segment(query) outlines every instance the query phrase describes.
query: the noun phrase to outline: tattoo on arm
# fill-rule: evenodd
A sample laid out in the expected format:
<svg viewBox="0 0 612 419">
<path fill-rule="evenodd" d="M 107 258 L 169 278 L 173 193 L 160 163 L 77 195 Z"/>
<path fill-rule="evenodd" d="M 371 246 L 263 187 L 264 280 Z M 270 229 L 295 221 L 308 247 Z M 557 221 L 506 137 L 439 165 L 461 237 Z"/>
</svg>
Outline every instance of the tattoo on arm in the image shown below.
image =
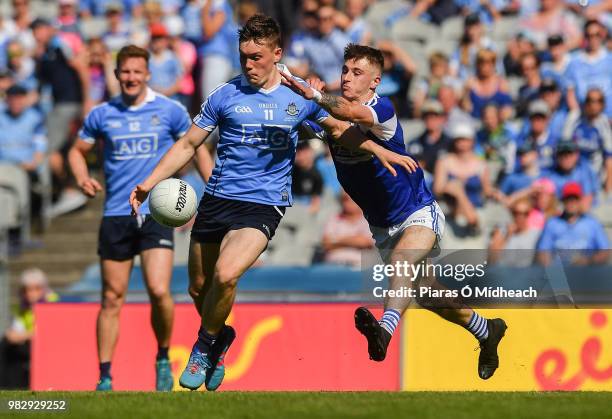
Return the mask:
<svg viewBox="0 0 612 419">
<path fill-rule="evenodd" d="M 337 108 L 339 105 L 339 97 L 334 95 L 331 95 L 326 93 L 322 93 L 322 97 L 320 101 L 320 105 L 331 111 L 332 111 L 333 108 Z"/>
</svg>

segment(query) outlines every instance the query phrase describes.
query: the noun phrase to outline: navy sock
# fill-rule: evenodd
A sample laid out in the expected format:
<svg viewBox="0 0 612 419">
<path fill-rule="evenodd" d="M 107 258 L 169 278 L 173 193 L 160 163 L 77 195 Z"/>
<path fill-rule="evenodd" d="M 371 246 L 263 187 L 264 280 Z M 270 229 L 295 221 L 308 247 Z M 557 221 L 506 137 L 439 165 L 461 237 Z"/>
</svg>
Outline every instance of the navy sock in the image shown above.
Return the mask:
<svg viewBox="0 0 612 419">
<path fill-rule="evenodd" d="M 100 375 L 100 379 L 107 378 L 111 378 L 110 372 L 111 366 L 111 362 L 103 362 L 99 364 Z"/>
<path fill-rule="evenodd" d="M 216 340 L 218 335 L 212 335 L 206 332 L 204 328 L 200 327 L 198 334 L 198 340 L 197 338 L 196 346 L 200 352 L 207 354 L 210 350 L 210 349 Z"/>
<path fill-rule="evenodd" d="M 169 357 L 168 353 L 169 351 L 169 347 L 164 347 L 158 346 L 158 350 L 156 359 L 158 360 L 165 359 L 167 360 Z"/>
</svg>

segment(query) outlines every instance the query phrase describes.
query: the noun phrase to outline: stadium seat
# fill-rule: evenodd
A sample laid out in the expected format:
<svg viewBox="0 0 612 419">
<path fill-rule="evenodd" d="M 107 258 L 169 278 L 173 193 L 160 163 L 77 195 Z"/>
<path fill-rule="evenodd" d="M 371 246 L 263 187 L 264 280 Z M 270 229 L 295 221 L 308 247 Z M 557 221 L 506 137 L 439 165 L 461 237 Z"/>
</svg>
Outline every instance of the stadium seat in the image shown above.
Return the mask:
<svg viewBox="0 0 612 419">
<path fill-rule="evenodd" d="M 425 46 L 425 51 L 427 56 L 429 56 L 435 52 L 441 52 L 448 56 L 452 55 L 457 46 L 457 41 L 446 38 L 436 38 L 429 40 Z"/>
<path fill-rule="evenodd" d="M 520 87 L 526 82 L 520 77 L 508 77 L 507 79 L 509 88 L 509 92 L 512 98 L 516 100 Z"/>
<path fill-rule="evenodd" d="M 52 20 L 56 18 L 58 14 L 58 6 L 56 1 L 50 1 L 32 0 L 30 3 L 30 8 L 32 15 L 41 18 Z"/>
<path fill-rule="evenodd" d="M 452 40 L 456 42 L 461 38 L 463 32 L 464 24 L 464 18 L 460 16 L 457 16 L 446 19 L 441 25 L 441 28 L 439 33 L 443 39 Z"/>
<path fill-rule="evenodd" d="M 419 119 L 405 119 L 399 121 L 404 133 L 404 142 L 407 146 L 407 144 L 417 138 L 423 132 L 424 128 L 424 123 Z"/>
<path fill-rule="evenodd" d="M 399 41 L 420 41 L 424 43 L 436 36 L 436 31 L 435 27 L 429 24 L 422 22 L 411 17 L 407 16 L 395 22 L 391 30 L 392 39 Z"/>
<path fill-rule="evenodd" d="M 496 21 L 492 27 L 491 34 L 491 38 L 495 40 L 507 41 L 514 37 L 519 31 L 519 19 L 514 17 L 504 17 Z"/>
<path fill-rule="evenodd" d="M 10 228 L 20 228 L 22 239 L 27 240 L 30 236 L 30 183 L 28 175 L 21 167 L 10 164 L 2 163 L 0 166 L 0 188 L 2 188 L 7 192 L 13 194 L 17 203 L 18 213 L 16 223 Z"/>
<path fill-rule="evenodd" d="M 80 29 L 84 39 L 89 39 L 102 36 L 107 29 L 107 24 L 104 18 L 93 17 L 85 20 L 81 20 L 80 25 Z"/>
<path fill-rule="evenodd" d="M 389 28 L 385 25 L 385 20 L 394 12 L 400 9 L 408 7 L 407 6 L 404 0 L 388 0 L 386 1 L 380 1 L 376 2 L 370 6 L 364 16 L 365 20 L 370 24 L 373 36 L 376 39 L 385 39 L 389 38 Z"/>
<path fill-rule="evenodd" d="M 429 71 L 429 66 L 427 57 L 424 46 L 420 41 L 414 40 L 401 40 L 396 42 L 400 48 L 409 54 L 413 61 L 417 66 L 417 74 L 422 76 L 426 75 Z"/>
</svg>

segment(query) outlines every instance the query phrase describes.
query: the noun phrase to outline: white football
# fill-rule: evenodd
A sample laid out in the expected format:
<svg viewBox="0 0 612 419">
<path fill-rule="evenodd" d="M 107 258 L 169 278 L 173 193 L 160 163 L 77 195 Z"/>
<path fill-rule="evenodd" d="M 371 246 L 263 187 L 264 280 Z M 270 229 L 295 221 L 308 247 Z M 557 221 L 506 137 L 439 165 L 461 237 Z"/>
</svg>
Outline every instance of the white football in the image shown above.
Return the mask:
<svg viewBox="0 0 612 419">
<path fill-rule="evenodd" d="M 150 193 L 149 202 L 149 208 L 152 216 L 159 224 L 170 227 L 178 227 L 187 223 L 194 215 L 197 209 L 197 197 L 194 188 L 182 179 L 170 178 L 162 181 L 155 186 Z"/>
</svg>

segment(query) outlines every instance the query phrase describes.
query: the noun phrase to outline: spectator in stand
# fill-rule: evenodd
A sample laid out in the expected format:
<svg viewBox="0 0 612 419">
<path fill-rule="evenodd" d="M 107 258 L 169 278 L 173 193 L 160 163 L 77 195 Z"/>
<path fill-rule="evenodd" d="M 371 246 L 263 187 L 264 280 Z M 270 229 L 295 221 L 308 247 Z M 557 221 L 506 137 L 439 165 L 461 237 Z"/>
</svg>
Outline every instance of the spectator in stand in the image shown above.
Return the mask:
<svg viewBox="0 0 612 419">
<path fill-rule="evenodd" d="M 462 218 L 467 222 L 467 230 L 469 235 L 478 235 L 480 231 L 480 222 L 477 209 L 484 206 L 485 198 L 492 196 L 494 192 L 490 182 L 489 173 L 486 162 L 477 156 L 474 150 L 474 130 L 470 125 L 462 124 L 451 128 L 452 145 L 448 153 L 437 162 L 434 174 L 433 190 L 435 195 L 448 201 L 452 208 L 452 215 L 455 220 Z"/>
<path fill-rule="evenodd" d="M 534 228 L 542 230 L 547 220 L 559 214 L 558 202 L 554 183 L 548 178 L 542 177 L 534 181 L 529 191 L 529 196 L 532 200 L 534 206 L 529 216 L 528 223 Z"/>
<path fill-rule="evenodd" d="M 372 234 L 360 208 L 350 197 L 346 192 L 342 191 L 340 199 L 341 205 L 341 212 L 331 217 L 327 222 L 324 228 L 322 243 L 324 254 L 324 259 L 326 263 L 338 264 L 352 267 L 357 269 L 361 267 L 362 251 L 373 248 L 374 242 L 372 238 Z"/>
<path fill-rule="evenodd" d="M 30 381 L 30 364 L 31 342 L 35 328 L 34 305 L 41 302 L 55 302 L 59 299 L 57 295 L 49 289 L 46 275 L 40 269 L 35 268 L 26 270 L 21 274 L 19 294 L 19 305 L 14 308 L 12 321 L 0 342 L 0 359 L 4 360 L 4 365 L 0 365 L 1 372 L 0 377 L 0 388 L 21 389 L 28 389 Z"/>
<path fill-rule="evenodd" d="M 39 98 L 38 90 L 39 84 L 36 74 L 36 66 L 34 60 L 30 57 L 26 55 L 26 52 L 19 41 L 14 40 L 9 42 L 6 49 L 8 58 L 8 69 L 11 75 L 13 83 L 25 88 L 28 92 L 28 105 L 35 105 Z"/>
<path fill-rule="evenodd" d="M 325 6 L 318 9 L 317 14 L 318 24 L 314 33 L 305 32 L 301 38 L 294 38 L 293 41 L 300 43 L 296 45 L 289 45 L 289 52 L 286 62 L 291 72 L 300 77 L 304 77 L 310 74 L 315 74 L 326 83 L 329 92 L 338 92 L 340 88 L 340 77 L 344 63 L 343 56 L 344 49 L 350 42 L 349 38 L 335 26 L 334 20 L 335 10 L 331 7 Z"/>
<path fill-rule="evenodd" d="M 466 16 L 464 24 L 464 31 L 459 43 L 459 47 L 451 58 L 450 65 L 450 74 L 465 81 L 476 73 L 477 56 L 481 50 L 486 49 L 493 51 L 495 46 L 490 39 L 485 36 L 485 31 L 479 17 L 475 14 Z M 494 67 L 498 64 L 495 61 Z"/>
<path fill-rule="evenodd" d="M 523 197 L 526 193 L 530 193 L 529 189 L 536 180 L 541 177 L 541 171 L 538 162 L 538 153 L 535 144 L 531 141 L 526 141 L 518 148 L 517 152 L 519 167 L 517 170 L 504 177 L 500 185 L 500 190 L 504 195 L 501 201 L 509 207 L 519 197 Z"/>
<path fill-rule="evenodd" d="M 323 187 L 323 178 L 315 166 L 315 158 L 314 153 L 308 141 L 302 141 L 298 143 L 292 177 L 292 189 L 294 201 L 299 204 L 308 205 L 310 213 L 315 214 L 319 212 Z"/>
<path fill-rule="evenodd" d="M 548 52 L 550 60 L 542 64 L 541 68 L 542 78 L 552 78 L 565 92 L 565 80 L 564 76 L 570 61 L 570 58 L 563 34 L 551 35 L 547 40 L 548 48 Z"/>
<path fill-rule="evenodd" d="M 612 54 L 605 47 L 603 43 L 606 38 L 606 31 L 602 24 L 595 20 L 585 22 L 584 28 L 585 48 L 573 54 L 565 75 L 567 82 L 567 98 L 570 109 L 579 110 L 580 104 L 585 102 L 588 90 L 596 86 L 604 93 L 606 106 L 605 113 L 608 118 L 612 118 L 612 74 L 610 70 L 612 66 Z"/>
<path fill-rule="evenodd" d="M 38 19 L 32 23 L 32 31 L 37 43 L 38 77 L 42 84 L 50 86 L 53 99 L 53 107 L 47 117 L 47 128 L 49 143 L 49 164 L 58 186 L 61 190 L 58 201 L 51 209 L 51 215 L 58 215 L 75 209 L 85 204 L 87 198 L 74 188 L 66 186 L 67 176 L 64 164 L 64 154 L 69 145 L 71 132 L 84 112 L 88 111 L 92 105 L 91 99 L 83 92 L 89 92 L 89 72 L 85 56 L 76 56 L 61 40 L 57 35 L 55 29 L 46 20 Z"/>
<path fill-rule="evenodd" d="M 323 147 L 323 152 L 316 159 L 315 166 L 321 175 L 322 176 L 324 188 L 339 198 L 341 191 L 341 186 L 338 180 L 334 162 L 329 147 Z"/>
<path fill-rule="evenodd" d="M 575 182 L 581 185 L 581 194 L 582 208 L 585 212 L 589 211 L 595 202 L 598 193 L 600 189 L 600 183 L 598 177 L 591 168 L 590 164 L 580 159 L 580 155 L 578 147 L 576 143 L 572 141 L 562 141 L 557 145 L 556 152 L 556 160 L 553 169 L 547 172 L 545 176 L 551 179 L 555 185 L 558 197 L 562 197 L 562 192 L 565 185 L 570 182 Z"/>
<path fill-rule="evenodd" d="M 174 52 L 169 49 L 170 43 L 169 34 L 166 28 L 163 24 L 153 24 L 150 28 L 151 41 L 150 46 L 151 55 L 149 63 L 149 68 L 151 75 L 148 85 L 154 90 L 164 95 L 173 99 L 178 99 L 183 75 L 182 65 Z"/>
<path fill-rule="evenodd" d="M 107 29 L 102 38 L 107 48 L 111 54 L 111 58 L 114 60 L 118 52 L 122 47 L 131 43 L 132 39 L 132 31 L 128 22 L 123 19 L 123 7 L 121 3 L 112 3 L 107 6 L 105 13 L 106 23 Z"/>
<path fill-rule="evenodd" d="M 462 14 L 465 15 L 476 14 L 485 25 L 490 26 L 494 24 L 496 20 L 501 18 L 500 10 L 505 7 L 506 1 L 504 0 L 455 0 L 455 2 L 460 9 Z"/>
<path fill-rule="evenodd" d="M 503 121 L 500 116 L 500 110 L 496 104 L 490 103 L 483 108 L 482 117 L 482 127 L 476 134 L 477 151 L 483 154 L 485 158 L 490 164 L 494 162 L 499 168 L 500 173 L 506 174 L 514 172 L 515 167 L 516 143 L 516 133 L 510 128 L 509 124 Z M 497 178 L 497 174 L 492 174 L 492 178 Z"/>
<path fill-rule="evenodd" d="M 540 168 L 544 170 L 552 168 L 554 164 L 554 151 L 559 138 L 551 132 L 550 125 L 550 109 L 544 100 L 536 100 L 529 105 L 528 110 L 529 120 L 525 122 L 520 132 L 517 137 L 517 144 L 519 147 L 526 142 L 533 143 L 538 151 L 539 161 Z"/>
<path fill-rule="evenodd" d="M 125 18 L 140 17 L 142 13 L 142 0 L 80 0 L 79 5 L 79 11 L 82 18 L 87 19 L 91 17 L 100 17 L 104 15 L 109 7 L 121 7 L 122 12 L 125 12 Z"/>
<path fill-rule="evenodd" d="M 529 53 L 521 57 L 520 62 L 522 76 L 526 83 L 519 88 L 516 106 L 516 110 L 517 116 L 522 117 L 526 116 L 529 103 L 538 98 L 540 94 L 540 89 L 542 81 L 540 73 L 540 60 L 536 53 Z"/>
<path fill-rule="evenodd" d="M 514 38 L 508 42 L 507 51 L 503 59 L 503 66 L 506 77 L 522 77 L 522 70 L 520 64 L 520 58 L 527 54 L 537 53 L 534 41 L 530 38 L 528 33 L 521 32 Z"/>
<path fill-rule="evenodd" d="M 344 13 L 337 11 L 335 17 L 335 23 L 337 27 L 345 32 L 351 43 L 365 45 L 369 45 L 372 38 L 372 34 L 369 25 L 363 17 L 364 12 L 367 5 L 365 0 L 345 0 Z"/>
<path fill-rule="evenodd" d="M 553 255 L 558 253 L 563 261 L 576 265 L 585 265 L 606 264 L 609 259 L 609 240 L 603 227 L 597 219 L 588 214 L 581 204 L 584 197 L 583 189 L 578 182 L 569 182 L 563 186 L 561 194 L 564 209 L 562 214 L 547 221 L 537 245 L 538 252 L 537 257 L 539 263 L 546 266 L 551 264 Z"/>
<path fill-rule="evenodd" d="M 37 43 L 34 36 L 32 26 L 33 20 L 31 15 L 30 0 L 12 0 L 13 12 L 12 18 L 10 22 L 11 30 L 12 34 L 11 38 L 20 42 L 29 55 L 36 53 Z"/>
<path fill-rule="evenodd" d="M 89 99 L 96 105 L 118 94 L 119 94 L 119 87 L 114 74 L 114 62 L 102 39 L 98 38 L 92 38 L 87 43 L 87 48 L 89 67 L 90 84 L 89 93 Z"/>
<path fill-rule="evenodd" d="M 423 104 L 422 111 L 422 117 L 425 127 L 424 132 L 416 139 L 408 143 L 407 148 L 408 153 L 418 160 L 421 167 L 431 175 L 434 171 L 436 162 L 447 152 L 451 144 L 451 140 L 447 135 L 444 129 L 446 118 L 443 108 L 440 102 L 433 100 L 428 100 Z"/>
<path fill-rule="evenodd" d="M 408 99 L 408 91 L 413 76 L 417 70 L 416 65 L 409 55 L 395 43 L 391 41 L 379 41 L 377 48 L 382 52 L 384 59 L 383 69 L 380 82 L 376 89 L 377 95 L 385 97 L 389 97 L 394 105 L 397 115 L 401 118 L 409 117 L 410 113 Z"/>
<path fill-rule="evenodd" d="M 39 170 L 44 161 L 47 145 L 47 141 L 44 118 L 37 109 L 28 105 L 27 90 L 17 84 L 7 90 L 6 106 L 0 113 L 0 162 L 18 165 L 28 172 L 32 179 L 36 179 Z"/>
<path fill-rule="evenodd" d="M 566 11 L 562 0 L 540 0 L 540 8 L 536 13 L 523 17 L 520 22 L 519 26 L 522 31 L 528 32 L 535 41 L 537 49 L 545 49 L 548 37 L 552 35 L 563 34 L 570 50 L 579 46 L 581 39 L 580 31 L 575 18 L 572 14 Z"/>
<path fill-rule="evenodd" d="M 531 201 L 527 198 L 521 198 L 514 203 L 511 208 L 512 221 L 504 227 L 496 226 L 493 230 L 488 247 L 488 264 L 498 264 L 517 267 L 529 267 L 533 262 L 534 256 L 534 252 L 524 250 L 535 250 L 539 238 L 541 233 L 541 229 L 533 228 L 528 221 L 529 215 L 533 209 Z"/>
<path fill-rule="evenodd" d="M 449 68 L 449 61 L 447 56 L 440 52 L 434 52 L 429 57 L 429 73 L 424 77 L 420 79 L 416 87 L 416 92 L 413 99 L 413 116 L 417 118 L 421 117 L 421 107 L 426 99 L 437 99 L 440 89 L 444 84 L 454 86 L 458 92 L 462 86 L 460 81 L 450 75 Z"/>
<path fill-rule="evenodd" d="M 182 38 L 183 30 L 184 26 L 181 18 L 177 15 L 169 16 L 165 19 L 165 25 L 168 31 L 170 43 L 170 49 L 179 60 L 182 68 L 183 76 L 180 82 L 180 88 L 177 94 L 179 100 L 187 109 L 191 108 L 193 98 L 195 91 L 195 85 L 193 77 L 193 71 L 197 61 L 197 52 L 195 47 L 188 41 Z"/>
<path fill-rule="evenodd" d="M 467 124 L 473 127 L 476 125 L 476 120 L 470 116 L 470 114 L 461 109 L 458 102 L 458 91 L 453 84 L 448 84 L 444 83 L 439 87 L 437 99 L 441 103 L 447 119 L 446 124 L 448 126 L 455 126 L 459 124 Z"/>
<path fill-rule="evenodd" d="M 605 188 L 606 192 L 612 191 L 612 133 L 610 122 L 603 112 L 605 108 L 605 98 L 603 92 L 596 87 L 588 91 L 582 112 L 575 110 L 571 111 L 567 119 L 563 132 L 563 139 L 572 141 L 577 144 L 582 159 L 590 164 L 592 169 L 600 179 L 605 180 Z"/>
<path fill-rule="evenodd" d="M 466 82 L 463 103 L 464 109 L 471 114 L 473 118 L 480 119 L 482 116 L 482 111 L 487 104 L 491 103 L 496 104 L 499 108 L 502 121 L 508 120 L 513 112 L 512 103 L 512 99 L 508 93 L 509 89 L 507 81 L 496 72 L 496 53 L 490 50 L 483 49 L 478 52 L 476 59 L 476 73 L 474 77 L 470 77 Z"/>
<path fill-rule="evenodd" d="M 79 18 L 77 9 L 78 1 L 76 0 L 58 0 L 58 15 L 56 23 L 59 31 L 65 33 L 70 33 L 79 34 Z"/>
<path fill-rule="evenodd" d="M 542 80 L 539 91 L 539 97 L 548 105 L 551 116 L 550 117 L 550 130 L 553 136 L 560 138 L 562 134 L 563 130 L 568 114 L 567 110 L 563 101 L 563 97 L 560 85 L 552 78 L 546 78 Z"/>
<path fill-rule="evenodd" d="M 232 45 L 228 44 L 228 38 L 227 34 L 233 26 L 232 18 L 233 14 L 230 4 L 225 0 L 207 0 L 203 5 L 201 12 L 201 20 L 202 40 L 198 48 L 198 52 L 201 62 L 201 78 L 200 82 L 202 97 L 207 98 L 211 91 L 221 84 L 229 80 L 234 72 L 234 57 L 236 50 Z"/>
</svg>

